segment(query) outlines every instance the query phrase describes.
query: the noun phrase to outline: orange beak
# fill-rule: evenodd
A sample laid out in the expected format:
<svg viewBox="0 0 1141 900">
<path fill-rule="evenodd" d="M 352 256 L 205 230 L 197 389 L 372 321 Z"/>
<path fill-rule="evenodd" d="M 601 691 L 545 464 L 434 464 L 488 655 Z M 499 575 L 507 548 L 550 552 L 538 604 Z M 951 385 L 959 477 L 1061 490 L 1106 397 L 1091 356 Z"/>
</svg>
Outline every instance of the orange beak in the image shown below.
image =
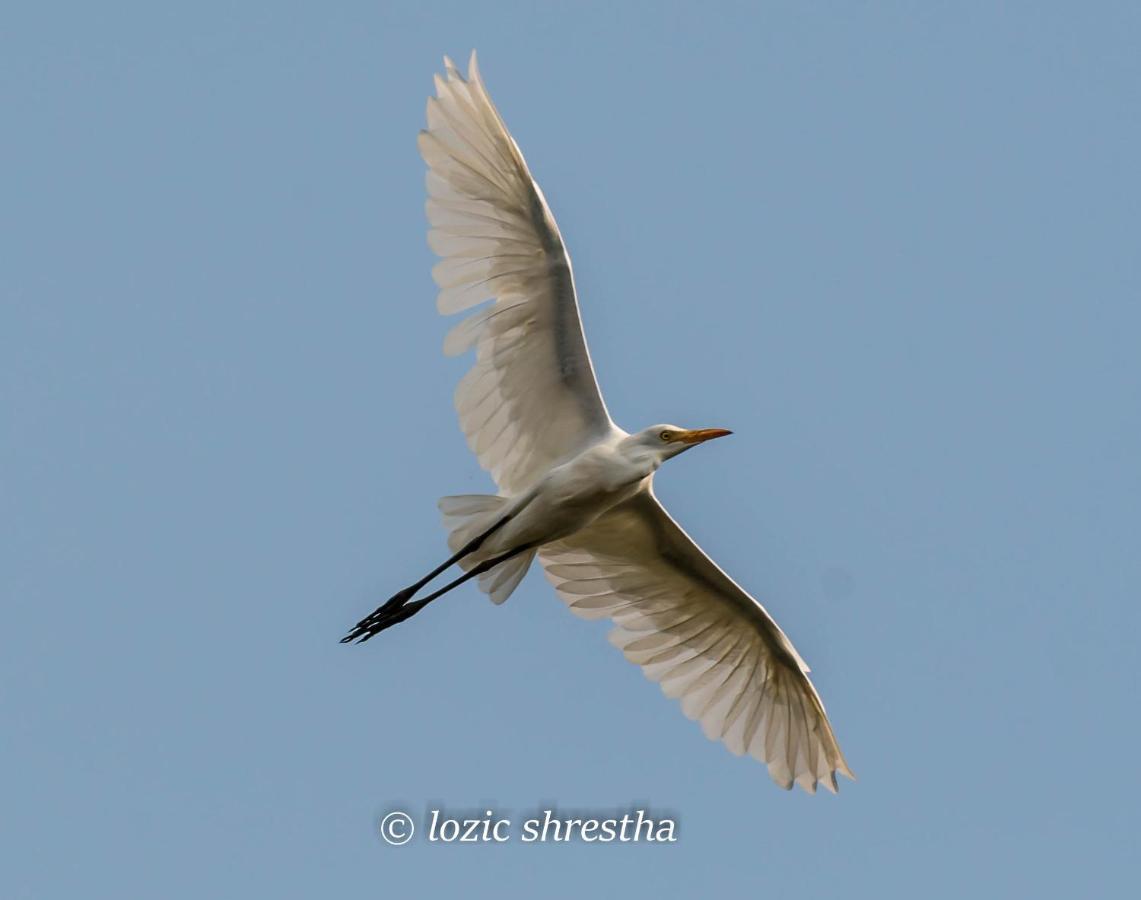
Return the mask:
<svg viewBox="0 0 1141 900">
<path fill-rule="evenodd" d="M 730 430 L 719 428 L 707 428 L 680 432 L 676 438 L 680 442 L 692 445 L 702 443 L 706 441 L 726 436 L 732 434 Z"/>
</svg>

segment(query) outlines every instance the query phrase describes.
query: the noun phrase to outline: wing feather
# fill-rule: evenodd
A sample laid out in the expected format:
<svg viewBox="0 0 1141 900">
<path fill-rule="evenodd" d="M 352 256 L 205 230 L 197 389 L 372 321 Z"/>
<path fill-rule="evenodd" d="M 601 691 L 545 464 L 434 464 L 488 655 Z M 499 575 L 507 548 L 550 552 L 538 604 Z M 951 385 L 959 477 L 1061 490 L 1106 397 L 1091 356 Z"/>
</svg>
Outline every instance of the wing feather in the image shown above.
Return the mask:
<svg viewBox="0 0 1141 900">
<path fill-rule="evenodd" d="M 548 205 L 483 85 L 473 52 L 467 80 L 446 57 L 444 75 L 435 77 L 437 95 L 427 101 L 427 129 L 420 134 L 419 149 L 428 166 L 426 211 L 430 224 L 429 245 L 441 259 L 432 272 L 440 291 L 436 303 L 441 314 L 460 313 L 491 301 L 452 329 L 445 340 L 445 352 L 453 356 L 475 349 L 475 364 L 456 389 L 455 404 L 468 444 L 504 494 L 519 493 L 553 465 L 615 430 L 600 394 L 582 331 L 569 256 Z"/>
<path fill-rule="evenodd" d="M 736 755 L 748 753 L 767 764 L 772 779 L 788 790 L 794 783 L 813 793 L 819 784 L 835 793 L 837 773 L 852 777 L 804 664 L 792 644 L 761 605 L 724 574 L 678 526 L 648 490 L 625 502 L 570 538 L 542 547 L 539 555 L 547 576 L 573 612 L 587 618 L 610 617 L 616 624 L 610 640 L 669 696 L 680 700 L 684 714 L 699 722 L 708 738 L 721 740 Z"/>
</svg>

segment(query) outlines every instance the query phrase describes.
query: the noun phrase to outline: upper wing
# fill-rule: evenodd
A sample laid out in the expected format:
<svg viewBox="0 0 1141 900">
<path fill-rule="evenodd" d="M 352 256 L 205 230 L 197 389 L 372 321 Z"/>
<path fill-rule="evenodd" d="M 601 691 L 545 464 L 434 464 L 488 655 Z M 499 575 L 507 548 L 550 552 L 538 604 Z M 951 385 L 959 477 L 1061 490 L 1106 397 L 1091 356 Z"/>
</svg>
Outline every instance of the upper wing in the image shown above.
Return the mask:
<svg viewBox="0 0 1141 900">
<path fill-rule="evenodd" d="M 445 339 L 445 352 L 452 356 L 476 347 L 476 363 L 458 385 L 454 400 L 468 444 L 505 494 L 518 493 L 559 460 L 598 439 L 614 428 L 598 388 L 580 324 L 570 261 L 552 215 L 519 150 L 484 88 L 473 52 L 467 82 L 445 57 L 446 78 L 436 77 L 437 96 L 427 102 L 428 129 L 420 133 L 419 148 L 429 167 L 427 212 L 430 223 L 429 244 L 443 259 L 432 271 L 440 290 L 437 306 L 442 314 L 458 313 L 492 298 L 494 302 L 464 320 Z"/>
<path fill-rule="evenodd" d="M 671 697 L 678 698 L 687 717 L 700 720 L 707 737 L 722 740 L 735 755 L 747 752 L 767 765 L 771 777 L 787 790 L 794 781 L 811 793 L 819 782 L 835 793 L 837 772 L 852 778 L 805 665 L 790 642 L 764 608 L 717 567 L 668 514 L 649 490 L 623 503 L 574 536 L 541 548 L 540 558 L 549 579 L 572 611 L 586 618 L 610 617 L 616 624 L 610 639 Z"/>
</svg>

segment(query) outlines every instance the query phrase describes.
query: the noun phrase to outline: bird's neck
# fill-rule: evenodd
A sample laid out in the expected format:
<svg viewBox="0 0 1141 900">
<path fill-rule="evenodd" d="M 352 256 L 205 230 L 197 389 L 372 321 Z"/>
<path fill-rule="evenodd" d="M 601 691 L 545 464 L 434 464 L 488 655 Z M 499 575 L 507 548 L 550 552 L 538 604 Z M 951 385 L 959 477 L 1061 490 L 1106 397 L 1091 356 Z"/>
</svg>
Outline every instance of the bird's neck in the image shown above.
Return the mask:
<svg viewBox="0 0 1141 900">
<path fill-rule="evenodd" d="M 623 456 L 626 462 L 639 479 L 647 477 L 657 471 L 663 461 L 660 455 L 649 448 L 636 444 L 631 444 L 624 448 Z"/>
</svg>

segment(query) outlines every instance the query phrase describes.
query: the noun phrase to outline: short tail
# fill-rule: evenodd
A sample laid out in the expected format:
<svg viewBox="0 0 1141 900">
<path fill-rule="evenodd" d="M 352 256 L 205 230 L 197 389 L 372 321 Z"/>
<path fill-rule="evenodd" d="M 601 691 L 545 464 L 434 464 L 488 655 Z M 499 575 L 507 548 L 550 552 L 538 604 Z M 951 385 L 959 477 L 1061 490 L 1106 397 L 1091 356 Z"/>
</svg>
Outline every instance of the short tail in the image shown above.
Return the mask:
<svg viewBox="0 0 1141 900">
<path fill-rule="evenodd" d="M 442 497 L 438 503 L 445 527 L 449 531 L 448 542 L 449 547 L 454 553 L 493 527 L 505 513 L 509 498 L 492 495 L 470 494 Z M 516 588 L 528 571 L 536 551 L 532 550 L 518 555 L 479 575 L 478 584 L 496 605 L 503 603 Z M 488 551 L 477 551 L 462 559 L 459 565 L 467 571 L 488 557 Z"/>
</svg>

